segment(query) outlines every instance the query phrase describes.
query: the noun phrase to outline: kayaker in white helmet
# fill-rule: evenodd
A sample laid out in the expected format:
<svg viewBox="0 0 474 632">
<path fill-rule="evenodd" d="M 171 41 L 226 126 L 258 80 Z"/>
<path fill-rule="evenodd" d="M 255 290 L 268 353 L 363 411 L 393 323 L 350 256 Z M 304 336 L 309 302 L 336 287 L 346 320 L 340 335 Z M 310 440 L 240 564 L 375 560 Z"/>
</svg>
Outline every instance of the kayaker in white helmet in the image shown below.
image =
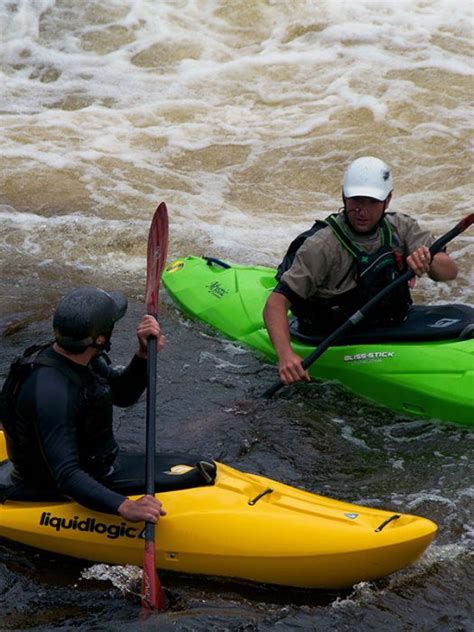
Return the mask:
<svg viewBox="0 0 474 632">
<path fill-rule="evenodd" d="M 387 212 L 392 197 L 393 181 L 390 167 L 381 159 L 365 155 L 353 161 L 345 172 L 342 185 L 343 209 L 322 221 L 316 221 L 312 227 L 293 241 L 278 269 L 277 278 L 278 284 L 267 300 L 264 310 L 264 320 L 278 358 L 280 380 L 285 384 L 300 380 L 310 381 L 309 373 L 301 366 L 302 358 L 292 351 L 287 313 L 289 309 L 298 318 L 300 331 L 308 334 L 315 333 L 329 334 L 400 274 L 410 267 L 418 278 L 426 274 L 435 281 L 448 281 L 457 277 L 457 265 L 445 251 L 439 252 L 432 258 L 429 249 L 435 238 L 427 231 L 422 229 L 416 220 L 405 214 Z M 409 284 L 405 284 L 389 294 L 364 321 L 363 326 L 397 325 L 406 318 L 411 301 Z"/>
<path fill-rule="evenodd" d="M 127 299 L 119 292 L 109 293 L 94 287 L 80 287 L 63 297 L 56 308 L 53 319 L 54 341 L 28 349 L 12 366 L 2 391 L 0 412 L 6 436 L 8 455 L 13 465 L 12 482 L 9 497 L 32 500 L 62 494 L 93 510 L 117 514 L 126 520 L 155 522 L 165 513 L 160 501 L 149 495 L 131 501 L 120 487 L 127 480 L 130 485 L 136 475 L 128 456 L 118 459 L 119 448 L 113 436 L 112 406 L 128 407 L 136 402 L 146 387 L 147 363 L 147 341 L 150 336 L 156 336 L 158 350 L 163 349 L 164 341 L 157 319 L 146 314 L 137 327 L 138 349 L 127 368 L 113 368 L 106 353 L 115 323 L 125 315 Z M 144 462 L 141 456 L 140 469 L 144 474 Z"/>
</svg>

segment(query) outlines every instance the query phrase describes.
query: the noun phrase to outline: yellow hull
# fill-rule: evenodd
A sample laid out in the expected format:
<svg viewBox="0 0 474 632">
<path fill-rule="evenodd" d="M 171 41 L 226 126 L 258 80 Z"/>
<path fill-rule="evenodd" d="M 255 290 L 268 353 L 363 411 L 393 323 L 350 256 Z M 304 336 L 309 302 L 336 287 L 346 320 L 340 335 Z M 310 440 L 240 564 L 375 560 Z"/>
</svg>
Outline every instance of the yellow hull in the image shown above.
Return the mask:
<svg viewBox="0 0 474 632">
<path fill-rule="evenodd" d="M 214 486 L 167 492 L 159 495 L 168 513 L 156 528 L 157 568 L 187 573 L 228 577 L 281 585 L 326 589 L 347 588 L 358 582 L 374 580 L 390 574 L 414 562 L 431 542 L 438 528 L 434 523 L 424 518 L 379 510 L 330 499 L 299 490 L 266 478 L 241 472 L 219 463 Z M 143 565 L 142 524 L 128 523 L 119 517 L 94 512 L 72 502 L 39 503 L 8 501 L 0 507 L 0 536 L 18 542 L 52 552 L 103 563 Z M 0 433 L 0 461 L 6 456 Z"/>
</svg>

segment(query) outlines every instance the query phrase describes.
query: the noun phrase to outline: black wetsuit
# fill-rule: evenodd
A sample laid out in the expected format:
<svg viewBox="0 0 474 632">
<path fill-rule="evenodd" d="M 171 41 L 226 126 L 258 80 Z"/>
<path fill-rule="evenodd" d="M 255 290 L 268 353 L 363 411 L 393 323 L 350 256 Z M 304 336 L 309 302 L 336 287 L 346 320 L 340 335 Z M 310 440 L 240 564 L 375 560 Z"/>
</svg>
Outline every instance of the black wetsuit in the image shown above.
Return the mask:
<svg viewBox="0 0 474 632">
<path fill-rule="evenodd" d="M 21 387 L 17 400 L 15 426 L 6 432 L 8 452 L 14 467 L 12 478 L 18 485 L 33 491 L 58 490 L 63 494 L 92 509 L 115 514 L 126 496 L 112 488 L 123 488 L 129 473 L 129 464 L 122 468 L 118 465 L 128 459 L 117 459 L 118 447 L 113 434 L 112 413 L 113 406 L 126 407 L 136 402 L 146 387 L 146 361 L 135 356 L 126 368 L 113 368 L 107 356 L 102 353 L 86 367 L 72 362 L 49 347 L 41 354 L 54 361 L 54 366 L 36 366 Z M 138 456 L 134 456 L 135 475 Z M 142 486 L 145 473 L 139 475 Z"/>
</svg>

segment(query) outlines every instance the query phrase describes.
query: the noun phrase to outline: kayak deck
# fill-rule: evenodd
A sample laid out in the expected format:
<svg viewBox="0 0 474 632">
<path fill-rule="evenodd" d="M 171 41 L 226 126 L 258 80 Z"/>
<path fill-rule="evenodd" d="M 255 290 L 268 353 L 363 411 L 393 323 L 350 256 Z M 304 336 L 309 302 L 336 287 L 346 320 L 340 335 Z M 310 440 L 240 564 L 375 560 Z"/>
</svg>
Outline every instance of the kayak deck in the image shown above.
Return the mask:
<svg viewBox="0 0 474 632">
<path fill-rule="evenodd" d="M 156 561 L 158 568 L 186 573 L 217 576 L 297 587 L 328 589 L 348 588 L 358 582 L 374 580 L 390 574 L 414 562 L 434 538 L 437 526 L 426 518 L 365 507 L 312 494 L 260 476 L 241 472 L 218 463 L 215 485 L 167 492 L 158 494 L 168 513 L 156 527 Z M 52 552 L 103 563 L 143 565 L 143 524 L 126 522 L 118 516 L 97 513 L 72 502 L 28 502 L 7 500 L 0 508 L 0 537 Z M 6 457 L 2 432 L 0 434 L 0 461 Z"/>
<path fill-rule="evenodd" d="M 430 336 L 436 339 L 411 339 L 406 342 L 399 336 L 392 340 L 371 341 L 348 337 L 337 345 L 327 349 L 309 369 L 311 377 L 338 381 L 357 394 L 399 412 L 423 418 L 445 420 L 467 425 L 474 425 L 474 339 L 472 335 L 474 309 L 464 306 L 468 320 L 473 319 L 460 339 L 442 339 L 439 334 Z M 171 298 L 185 313 L 206 323 L 230 339 L 237 340 L 276 361 L 276 355 L 263 322 L 262 311 L 269 294 L 275 286 L 274 270 L 270 268 L 232 265 L 225 262 L 208 264 L 206 258 L 189 256 L 175 261 L 168 266 L 163 275 L 163 282 Z M 293 350 L 304 358 L 313 350 L 314 346 L 293 336 L 292 342 Z M 450 318 L 438 319 L 427 328 L 437 327 L 449 336 Z"/>
</svg>

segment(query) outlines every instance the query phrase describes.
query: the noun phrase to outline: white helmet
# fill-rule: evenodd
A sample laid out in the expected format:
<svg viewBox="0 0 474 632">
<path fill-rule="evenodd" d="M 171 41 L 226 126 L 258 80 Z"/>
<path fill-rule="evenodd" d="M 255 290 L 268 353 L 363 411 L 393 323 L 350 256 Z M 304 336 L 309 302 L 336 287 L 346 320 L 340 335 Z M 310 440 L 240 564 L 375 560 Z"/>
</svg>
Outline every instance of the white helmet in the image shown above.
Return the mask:
<svg viewBox="0 0 474 632">
<path fill-rule="evenodd" d="M 393 183 L 390 169 L 386 163 L 379 159 L 371 156 L 365 156 L 355 160 L 350 164 L 345 173 L 343 181 L 343 193 L 346 198 L 360 196 L 373 198 L 384 202 L 393 189 Z"/>
</svg>

